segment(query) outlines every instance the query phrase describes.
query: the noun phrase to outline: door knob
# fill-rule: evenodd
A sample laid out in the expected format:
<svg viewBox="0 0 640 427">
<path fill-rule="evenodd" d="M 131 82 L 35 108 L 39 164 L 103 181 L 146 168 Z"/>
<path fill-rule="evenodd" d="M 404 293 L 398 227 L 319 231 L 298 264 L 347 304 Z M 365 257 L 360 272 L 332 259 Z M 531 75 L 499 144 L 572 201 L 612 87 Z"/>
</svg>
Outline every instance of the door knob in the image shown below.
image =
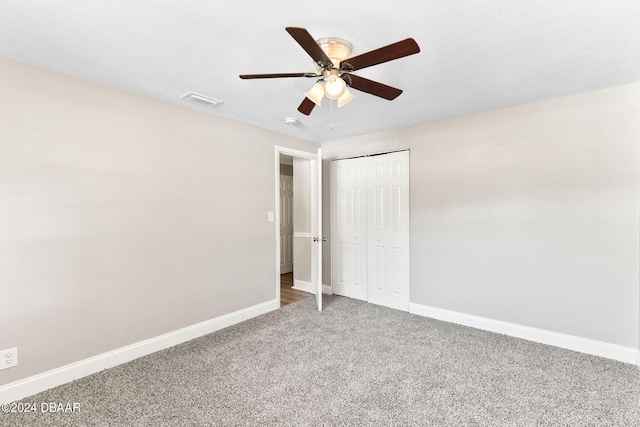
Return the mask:
<svg viewBox="0 0 640 427">
<path fill-rule="evenodd" d="M 313 240 L 314 242 L 318 242 L 323 241 L 321 242 L 326 242 L 327 239 L 325 238 L 314 237 Z"/>
</svg>

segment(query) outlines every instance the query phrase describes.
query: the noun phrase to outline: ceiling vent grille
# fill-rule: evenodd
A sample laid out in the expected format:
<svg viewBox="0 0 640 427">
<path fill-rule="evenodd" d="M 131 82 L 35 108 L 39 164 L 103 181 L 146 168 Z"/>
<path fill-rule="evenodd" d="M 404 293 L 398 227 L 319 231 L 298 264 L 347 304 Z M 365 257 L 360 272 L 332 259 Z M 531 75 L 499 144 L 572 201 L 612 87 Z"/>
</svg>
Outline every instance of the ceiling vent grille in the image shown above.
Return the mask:
<svg viewBox="0 0 640 427">
<path fill-rule="evenodd" d="M 184 100 L 196 103 L 200 105 L 210 107 L 214 107 L 223 103 L 223 101 L 215 99 L 193 92 L 189 92 L 180 97 L 180 98 Z"/>
</svg>

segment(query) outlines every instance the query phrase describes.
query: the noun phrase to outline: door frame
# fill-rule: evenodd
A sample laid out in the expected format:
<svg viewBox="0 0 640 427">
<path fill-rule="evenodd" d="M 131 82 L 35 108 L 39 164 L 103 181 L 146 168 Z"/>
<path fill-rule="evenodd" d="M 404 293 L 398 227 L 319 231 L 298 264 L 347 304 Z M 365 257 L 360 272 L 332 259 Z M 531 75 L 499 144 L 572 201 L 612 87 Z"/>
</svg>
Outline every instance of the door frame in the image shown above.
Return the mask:
<svg viewBox="0 0 640 427">
<path fill-rule="evenodd" d="M 276 236 L 276 275 L 275 279 L 276 285 L 276 299 L 279 304 L 281 299 L 280 286 L 281 277 L 280 270 L 280 255 L 281 251 L 280 242 L 280 180 L 280 155 L 282 154 L 296 158 L 300 158 L 308 160 L 318 160 L 318 167 L 321 168 L 322 166 L 319 156 L 319 151 L 311 152 L 275 145 L 275 152 L 275 224 L 274 228 Z M 322 245 L 320 242 L 319 254 L 322 255 Z M 313 208 L 309 214 L 312 221 Z M 322 272 L 322 265 L 319 265 L 320 275 Z M 311 176 L 312 183 L 315 176 Z M 321 182 L 319 190 L 322 191 Z M 319 298 L 322 298 L 321 293 Z"/>
</svg>

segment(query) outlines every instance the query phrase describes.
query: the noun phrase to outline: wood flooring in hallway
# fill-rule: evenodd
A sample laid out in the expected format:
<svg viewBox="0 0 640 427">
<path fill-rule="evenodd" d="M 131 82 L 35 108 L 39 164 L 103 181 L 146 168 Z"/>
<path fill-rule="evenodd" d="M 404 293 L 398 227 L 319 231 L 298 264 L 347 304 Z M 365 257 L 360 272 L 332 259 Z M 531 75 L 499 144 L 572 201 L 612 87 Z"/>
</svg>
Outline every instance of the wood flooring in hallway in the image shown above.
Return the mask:
<svg viewBox="0 0 640 427">
<path fill-rule="evenodd" d="M 293 273 L 287 273 L 282 275 L 281 276 L 281 307 L 310 297 L 313 295 L 310 293 L 298 290 L 292 288 L 293 284 Z"/>
</svg>

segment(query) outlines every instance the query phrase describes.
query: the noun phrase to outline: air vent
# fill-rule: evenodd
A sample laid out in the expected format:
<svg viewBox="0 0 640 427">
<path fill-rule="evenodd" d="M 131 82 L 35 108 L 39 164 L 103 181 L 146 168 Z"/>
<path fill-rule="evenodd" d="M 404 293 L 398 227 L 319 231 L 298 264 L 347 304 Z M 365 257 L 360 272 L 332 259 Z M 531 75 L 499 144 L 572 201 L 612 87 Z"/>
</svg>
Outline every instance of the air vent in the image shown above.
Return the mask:
<svg viewBox="0 0 640 427">
<path fill-rule="evenodd" d="M 210 107 L 214 107 L 223 103 L 222 101 L 215 99 L 193 92 L 189 92 L 180 97 L 180 98 L 184 100 L 196 103 L 200 105 Z"/>
</svg>

